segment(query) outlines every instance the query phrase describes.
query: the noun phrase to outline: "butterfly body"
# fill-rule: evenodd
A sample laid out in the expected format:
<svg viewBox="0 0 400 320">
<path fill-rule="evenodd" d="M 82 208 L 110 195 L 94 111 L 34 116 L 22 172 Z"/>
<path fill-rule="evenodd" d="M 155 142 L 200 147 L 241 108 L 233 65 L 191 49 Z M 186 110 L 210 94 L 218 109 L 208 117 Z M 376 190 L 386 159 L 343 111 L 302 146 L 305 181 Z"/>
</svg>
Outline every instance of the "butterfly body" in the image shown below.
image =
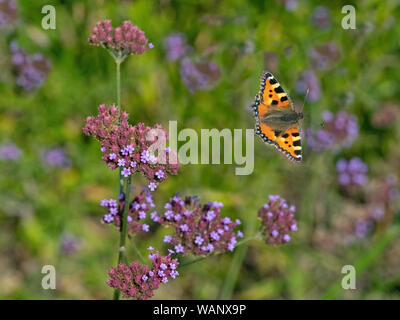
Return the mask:
<svg viewBox="0 0 400 320">
<path fill-rule="evenodd" d="M 264 142 L 274 145 L 279 151 L 283 153 L 291 160 L 297 162 L 301 162 L 301 140 L 299 130 L 299 121 L 303 118 L 303 114 L 296 112 L 288 96 L 274 76 L 268 72 L 264 72 L 260 79 L 260 91 L 257 95 L 253 107 L 256 120 L 256 134 L 260 136 Z"/>
</svg>

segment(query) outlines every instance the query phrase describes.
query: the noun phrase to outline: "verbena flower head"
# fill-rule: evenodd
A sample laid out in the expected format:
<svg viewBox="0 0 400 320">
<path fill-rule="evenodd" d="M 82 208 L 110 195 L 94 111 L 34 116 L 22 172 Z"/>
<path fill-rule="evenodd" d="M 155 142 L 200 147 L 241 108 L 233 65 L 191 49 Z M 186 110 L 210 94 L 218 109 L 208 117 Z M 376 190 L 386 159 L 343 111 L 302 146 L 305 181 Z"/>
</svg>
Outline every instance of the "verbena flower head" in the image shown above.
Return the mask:
<svg viewBox="0 0 400 320">
<path fill-rule="evenodd" d="M 361 186 L 367 183 L 367 176 L 368 166 L 358 157 L 353 157 L 352 159 L 348 160 L 341 158 L 337 162 L 336 166 L 338 174 L 338 180 L 341 185 L 347 187 Z"/>
<path fill-rule="evenodd" d="M 12 64 L 15 70 L 17 77 L 17 85 L 28 91 L 41 87 L 46 79 L 51 67 L 50 61 L 41 54 L 28 55 L 26 52 L 19 48 L 14 40 L 11 44 L 12 60 Z"/>
<path fill-rule="evenodd" d="M 398 180 L 396 175 L 394 174 L 389 174 L 379 180 L 376 184 L 376 189 L 373 193 L 372 200 L 376 202 L 387 203 L 391 201 L 393 201 L 397 199 L 399 194 L 398 185 Z"/>
<path fill-rule="evenodd" d="M 298 4 L 297 0 L 278 0 L 278 2 L 283 3 L 285 7 L 286 10 L 289 11 L 295 11 L 297 9 L 298 5 Z"/>
<path fill-rule="evenodd" d="M 49 166 L 63 168 L 67 168 L 71 166 L 71 161 L 66 154 L 65 150 L 61 147 L 55 147 L 53 148 L 45 149 L 41 151 L 41 157 L 42 161 L 45 166 Z"/>
<path fill-rule="evenodd" d="M 12 143 L 8 143 L 0 145 L 0 160 L 10 160 L 15 161 L 19 159 L 21 157 L 22 153 L 19 147 Z"/>
<path fill-rule="evenodd" d="M 197 198 L 187 197 L 183 200 L 179 195 L 175 195 L 165 206 L 165 210 L 164 214 L 160 216 L 154 213 L 151 217 L 154 221 L 164 225 L 173 227 L 175 232 L 173 235 L 169 235 L 164 238 L 164 242 L 169 243 L 173 248 L 176 253 L 184 254 L 205 255 L 216 253 L 221 253 L 228 250 L 233 251 L 238 237 L 244 237 L 241 231 L 235 232 L 234 228 L 241 223 L 239 220 L 233 221 L 228 217 L 221 217 L 220 209 L 224 204 L 217 202 L 213 202 L 203 205 L 199 203 Z"/>
<path fill-rule="evenodd" d="M 120 264 L 115 268 L 113 267 L 107 272 L 110 278 L 107 282 L 107 285 L 115 289 L 121 290 L 123 297 L 127 299 L 144 300 L 151 298 L 154 294 L 154 290 L 159 288 L 160 284 L 168 282 L 171 278 L 175 279 L 179 274 L 177 270 L 179 263 L 176 259 L 171 259 L 171 252 L 166 256 L 160 256 L 158 252 L 153 253 L 153 248 L 151 248 L 149 257 L 152 261 L 152 267 L 151 269 L 145 265 L 142 265 L 135 261 L 130 264 L 132 265 Z"/>
<path fill-rule="evenodd" d="M 387 102 L 380 106 L 373 114 L 371 121 L 374 127 L 381 128 L 386 127 L 392 125 L 396 122 L 400 115 L 400 106 L 392 102 Z"/>
<path fill-rule="evenodd" d="M 311 62 L 312 67 L 317 70 L 327 70 L 333 66 L 340 58 L 340 53 L 338 48 L 334 42 L 328 42 L 323 44 L 318 45 L 311 49 L 309 55 Z"/>
<path fill-rule="evenodd" d="M 166 56 L 169 61 L 175 61 L 186 55 L 190 48 L 187 44 L 187 38 L 185 34 L 181 33 L 173 33 L 164 39 L 164 47 L 166 51 Z"/>
<path fill-rule="evenodd" d="M 88 40 L 92 45 L 101 46 L 107 49 L 113 57 L 121 62 L 128 56 L 132 54 L 142 54 L 147 50 L 153 48 L 153 44 L 148 42 L 144 32 L 140 30 L 138 26 L 134 25 L 129 21 L 124 21 L 121 26 L 114 28 L 112 27 L 111 20 L 104 20 L 97 23 L 92 32 Z"/>
<path fill-rule="evenodd" d="M 214 62 L 206 61 L 200 61 L 194 62 L 189 58 L 187 57 L 181 60 L 180 73 L 182 80 L 186 85 L 190 92 L 193 93 L 197 90 L 209 90 L 213 88 L 217 82 L 220 76 L 220 71 L 218 67 Z"/>
<path fill-rule="evenodd" d="M 64 255 L 69 256 L 74 254 L 79 251 L 82 247 L 82 239 L 79 238 L 69 233 L 63 233 L 61 236 L 60 249 L 60 253 Z"/>
<path fill-rule="evenodd" d="M 320 82 L 313 70 L 308 70 L 304 71 L 300 74 L 299 79 L 297 83 L 296 90 L 297 92 L 302 94 L 306 94 L 308 89 L 309 89 L 309 93 L 307 99 L 309 101 L 314 102 L 319 100 L 321 96 L 321 93 Z"/>
<path fill-rule="evenodd" d="M 123 176 L 127 177 L 136 172 L 141 172 L 149 181 L 149 189 L 153 191 L 156 187 L 158 183 L 165 180 L 169 174 L 176 175 L 179 167 L 179 163 L 177 159 L 176 153 L 165 147 L 168 137 L 168 133 L 159 124 L 149 128 L 142 123 L 133 126 L 128 123 L 128 119 L 129 115 L 125 112 L 120 113 L 118 108 L 114 106 L 107 106 L 103 104 L 98 107 L 98 117 L 88 117 L 83 132 L 87 135 L 92 136 L 101 142 L 101 150 L 103 153 L 103 161 L 112 169 L 121 168 Z"/>
<path fill-rule="evenodd" d="M 278 195 L 269 195 L 269 202 L 259 209 L 258 216 L 261 221 L 264 233 L 266 243 L 271 244 L 278 245 L 289 242 L 291 240 L 290 233 L 297 230 L 297 223 L 294 217 L 295 208 L 293 205 L 289 206 L 284 198 L 282 198 Z"/>
<path fill-rule="evenodd" d="M 141 192 L 130 202 L 129 207 L 127 221 L 127 230 L 128 234 L 133 235 L 140 232 L 149 232 L 149 225 L 145 223 L 141 223 L 146 219 L 150 210 L 155 207 L 153 202 L 151 193 L 144 187 Z M 125 204 L 125 195 L 120 193 L 119 197 L 119 201 L 112 199 L 107 200 L 107 199 L 102 200 L 100 204 L 107 210 L 107 213 L 103 216 L 102 221 L 107 224 L 113 224 L 119 229 L 121 225 L 121 220 L 122 214 L 124 210 Z"/>
<path fill-rule="evenodd" d="M 335 151 L 341 147 L 350 147 L 357 138 L 359 133 L 358 120 L 356 116 L 343 111 L 338 112 L 335 116 L 331 111 L 324 111 L 322 114 L 324 129 L 314 130 L 310 128 L 306 130 L 307 144 L 312 150 L 318 152 L 325 149 L 332 149 Z"/>
<path fill-rule="evenodd" d="M 314 10 L 312 14 L 311 21 L 312 24 L 318 28 L 323 29 L 329 28 L 331 25 L 331 19 L 329 10 L 326 6 L 320 5 L 322 6 L 317 6 Z"/>
<path fill-rule="evenodd" d="M 4 29 L 12 27 L 15 23 L 18 17 L 17 6 L 15 1 L 13 0 L 4 0 L 0 1 L 0 29 Z"/>
</svg>

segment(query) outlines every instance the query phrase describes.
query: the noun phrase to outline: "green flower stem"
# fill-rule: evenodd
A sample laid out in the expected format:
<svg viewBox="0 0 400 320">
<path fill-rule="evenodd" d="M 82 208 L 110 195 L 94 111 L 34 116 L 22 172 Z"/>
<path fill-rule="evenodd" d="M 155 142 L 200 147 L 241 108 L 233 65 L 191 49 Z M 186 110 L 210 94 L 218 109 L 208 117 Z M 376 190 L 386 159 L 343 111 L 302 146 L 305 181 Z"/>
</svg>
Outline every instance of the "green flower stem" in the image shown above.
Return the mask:
<svg viewBox="0 0 400 320">
<path fill-rule="evenodd" d="M 120 61 L 116 61 L 116 75 L 117 93 L 117 105 L 120 110 L 121 110 L 121 101 L 120 103 L 121 97 L 121 84 L 120 71 L 120 67 L 121 63 Z"/>
<path fill-rule="evenodd" d="M 118 262 L 117 266 L 118 265 L 122 262 L 126 261 L 125 254 L 125 247 L 127 231 L 127 220 L 129 208 L 130 196 L 131 176 L 130 176 L 126 179 L 125 188 L 125 203 L 121 218 L 120 240 L 119 251 Z M 115 290 L 114 293 L 114 300 L 118 300 L 120 294 L 119 290 Z"/>
<path fill-rule="evenodd" d="M 122 169 L 120 166 L 119 173 L 119 178 L 120 192 L 118 193 L 122 194 L 123 193 L 124 179 L 122 175 Z"/>
<path fill-rule="evenodd" d="M 236 281 L 242 265 L 248 246 L 246 245 L 240 245 L 235 251 L 233 259 L 230 266 L 226 277 L 220 292 L 219 295 L 219 299 L 226 300 L 231 299 L 232 294 L 235 286 Z M 247 228 L 246 233 L 252 234 L 256 224 L 256 219 L 251 219 Z M 237 245 L 246 243 L 251 240 L 262 237 L 259 231 L 254 237 L 251 237 L 240 242 Z"/>
<path fill-rule="evenodd" d="M 121 85 L 120 68 L 121 62 L 113 55 L 112 55 L 116 63 L 116 77 L 117 97 L 117 106 L 119 109 L 121 114 L 121 101 L 120 103 L 121 97 Z M 122 194 L 123 192 L 124 180 L 122 174 L 122 169 L 120 166 L 119 171 L 119 183 L 120 189 L 119 193 Z"/>
<path fill-rule="evenodd" d="M 121 218 L 120 237 L 119 251 L 118 260 L 118 265 L 122 262 L 126 263 L 127 261 L 125 254 L 125 246 L 127 230 L 127 220 L 129 208 L 129 202 L 131 179 L 130 175 L 126 180 L 125 199 L 125 203 Z M 121 115 L 121 76 L 120 67 L 122 60 L 114 54 L 110 52 L 114 59 L 116 63 L 116 76 L 117 98 L 117 106 Z M 122 194 L 124 190 L 124 179 L 122 175 L 122 168 L 120 168 L 119 173 L 119 193 Z M 120 296 L 120 289 L 115 289 L 113 299 L 118 300 Z"/>
</svg>

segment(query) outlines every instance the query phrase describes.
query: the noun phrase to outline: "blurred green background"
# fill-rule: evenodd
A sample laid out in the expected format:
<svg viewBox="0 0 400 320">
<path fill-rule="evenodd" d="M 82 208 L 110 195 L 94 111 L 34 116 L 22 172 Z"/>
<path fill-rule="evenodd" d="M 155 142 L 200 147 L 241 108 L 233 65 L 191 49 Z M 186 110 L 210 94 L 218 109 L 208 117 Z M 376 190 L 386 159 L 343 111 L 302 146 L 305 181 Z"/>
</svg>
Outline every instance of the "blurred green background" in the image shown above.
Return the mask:
<svg viewBox="0 0 400 320">
<path fill-rule="evenodd" d="M 223 215 L 242 219 L 245 237 L 252 236 L 258 226 L 257 211 L 267 201 L 269 194 L 279 194 L 297 207 L 296 216 L 299 228 L 288 244 L 276 248 L 255 240 L 238 247 L 234 252 L 207 259 L 181 269 L 180 276 L 155 292 L 155 299 L 214 299 L 218 298 L 257 299 L 400 299 L 400 222 L 396 178 L 400 173 L 400 132 L 399 117 L 400 81 L 399 2 L 374 0 L 354 1 L 208 1 L 166 0 L 98 1 L 51 1 L 56 9 L 56 30 L 43 30 L 41 8 L 49 1 L 16 1 L 18 18 L 11 25 L 1 28 L 0 125 L 0 205 L 0 299 L 110 299 L 113 291 L 106 286 L 107 270 L 116 263 L 119 234 L 115 228 L 99 223 L 104 213 L 98 202 L 104 198 L 117 198 L 119 173 L 108 169 L 102 161 L 99 142 L 82 134 L 85 117 L 96 114 L 98 104 L 116 103 L 115 64 L 106 51 L 89 45 L 87 40 L 96 21 L 111 19 L 115 27 L 125 20 L 130 20 L 141 28 L 155 47 L 142 55 L 128 57 L 122 66 L 122 108 L 128 112 L 132 123 L 143 122 L 151 127 L 158 122 L 168 129 L 168 120 L 178 120 L 178 129 L 192 128 L 199 132 L 203 128 L 254 128 L 254 118 L 248 108 L 259 89 L 259 76 L 265 68 L 273 73 L 297 105 L 301 105 L 304 97 L 298 83 L 304 70 L 310 70 L 315 78 L 309 81 L 316 96 L 305 104 L 303 127 L 317 131 L 323 127 L 322 112 L 327 109 L 335 114 L 342 110 L 358 117 L 359 134 L 350 146 L 314 151 L 305 141 L 302 165 L 293 165 L 256 137 L 254 173 L 246 176 L 235 176 L 235 165 L 185 165 L 180 167 L 178 176 L 171 176 L 154 191 L 154 200 L 158 209 L 178 191 L 183 195 L 197 195 L 202 202 L 213 200 L 224 202 Z M 216 80 L 205 90 L 190 90 L 181 77 L 181 59 L 169 61 L 165 38 L 178 31 L 191 48 L 184 55 L 195 61 L 211 61 L 220 69 Z M 38 52 L 51 62 L 51 68 L 42 86 L 27 91 L 17 83 L 19 69 L 12 64 L 14 43 L 30 56 Z M 338 159 L 358 157 L 368 165 L 367 181 L 353 190 L 339 185 L 336 165 Z M 164 228 L 154 228 L 136 242 L 143 253 L 150 245 L 166 253 L 163 236 L 169 232 Z M 342 266 L 355 265 L 357 273 L 357 290 L 344 290 L 340 287 Z M 41 288 L 42 265 L 54 265 L 57 272 L 57 290 L 45 290 Z M 355 5 L 357 30 L 346 30 L 341 27 L 342 7 L 347 4 Z M 312 49 L 333 42 L 335 51 L 322 58 L 322 68 L 309 56 Z M 379 219 L 370 219 L 371 206 L 379 203 L 384 212 Z M 139 188 L 144 180 L 137 176 L 132 183 Z M 131 261 L 137 258 L 130 246 L 128 254 Z M 364 232 L 359 232 L 360 221 L 366 226 Z M 390 196 L 380 195 L 388 188 Z"/>
</svg>

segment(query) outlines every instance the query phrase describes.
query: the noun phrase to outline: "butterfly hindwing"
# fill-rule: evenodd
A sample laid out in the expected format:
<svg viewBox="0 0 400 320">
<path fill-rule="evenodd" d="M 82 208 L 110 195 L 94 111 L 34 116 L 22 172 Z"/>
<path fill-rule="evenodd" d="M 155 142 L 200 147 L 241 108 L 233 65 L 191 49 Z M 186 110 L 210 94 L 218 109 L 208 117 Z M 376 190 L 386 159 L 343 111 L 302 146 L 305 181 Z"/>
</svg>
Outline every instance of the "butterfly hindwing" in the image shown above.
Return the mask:
<svg viewBox="0 0 400 320">
<path fill-rule="evenodd" d="M 260 123 L 256 125 L 256 132 L 263 140 L 264 141 L 268 143 L 273 144 L 276 142 L 276 136 L 273 130 L 265 124 L 264 123 Z"/>
<path fill-rule="evenodd" d="M 289 159 L 299 162 L 302 160 L 302 154 L 301 139 L 299 130 L 297 126 L 293 126 L 295 127 L 290 128 L 283 133 L 276 139 L 276 143 L 279 149 L 285 152 Z"/>
</svg>

